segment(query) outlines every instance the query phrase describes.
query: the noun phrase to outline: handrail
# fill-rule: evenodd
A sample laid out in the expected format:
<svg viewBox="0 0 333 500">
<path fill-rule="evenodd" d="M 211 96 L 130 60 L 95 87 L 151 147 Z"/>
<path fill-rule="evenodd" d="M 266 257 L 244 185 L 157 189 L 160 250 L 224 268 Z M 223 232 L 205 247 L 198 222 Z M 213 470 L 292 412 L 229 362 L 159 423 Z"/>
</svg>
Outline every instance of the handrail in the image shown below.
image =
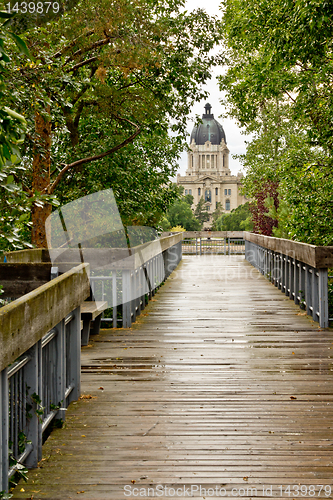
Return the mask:
<svg viewBox="0 0 333 500">
<path fill-rule="evenodd" d="M 308 315 L 312 315 L 313 320 L 319 323 L 320 327 L 329 327 L 328 302 L 328 268 L 333 266 L 333 247 L 318 246 L 245 232 L 244 236 L 245 242 L 245 258 L 287 296 L 303 309 L 305 309 Z"/>
<path fill-rule="evenodd" d="M 183 239 L 188 238 L 243 238 L 244 231 L 211 231 L 208 230 L 204 231 L 185 231 L 181 232 Z M 161 234 L 163 237 L 180 233 L 165 232 Z"/>
<path fill-rule="evenodd" d="M 0 371 L 6 368 L 44 336 L 46 332 L 50 330 L 86 299 L 90 292 L 89 277 L 89 264 L 81 264 L 66 273 L 8 304 L 0 309 Z"/>
<path fill-rule="evenodd" d="M 0 435 L 0 491 L 8 491 L 8 478 L 15 473 L 17 466 L 9 467 L 9 443 L 11 442 L 11 453 L 17 462 L 24 461 L 27 467 L 36 467 L 42 456 L 42 433 L 54 418 L 64 419 L 66 408 L 70 402 L 78 398 L 80 394 L 80 304 L 90 295 L 89 264 L 80 264 L 67 272 L 12 302 L 0 309 L 0 373 L 1 415 L 2 429 Z M 26 443 L 23 451 L 20 435 L 25 437 Z"/>
<path fill-rule="evenodd" d="M 281 238 L 272 237 L 248 232 L 244 232 L 244 239 L 265 248 L 288 256 L 298 260 L 315 268 L 328 268 L 333 267 L 333 246 L 318 246 L 294 241 Z"/>
<path fill-rule="evenodd" d="M 182 233 L 171 233 L 158 239 L 130 248 L 82 248 L 85 262 L 94 263 L 101 262 L 101 265 L 111 265 L 114 263 L 117 268 L 122 260 L 124 264 L 127 268 L 135 269 L 137 265 L 138 254 L 144 252 L 144 255 L 147 260 L 170 248 L 183 239 Z M 49 249 L 28 249 L 26 250 L 21 250 L 5 253 L 6 258 L 8 263 L 34 263 L 51 262 Z M 52 253 L 52 258 L 58 263 L 76 263 L 80 262 L 78 249 L 74 249 L 63 250 L 51 249 Z"/>
</svg>

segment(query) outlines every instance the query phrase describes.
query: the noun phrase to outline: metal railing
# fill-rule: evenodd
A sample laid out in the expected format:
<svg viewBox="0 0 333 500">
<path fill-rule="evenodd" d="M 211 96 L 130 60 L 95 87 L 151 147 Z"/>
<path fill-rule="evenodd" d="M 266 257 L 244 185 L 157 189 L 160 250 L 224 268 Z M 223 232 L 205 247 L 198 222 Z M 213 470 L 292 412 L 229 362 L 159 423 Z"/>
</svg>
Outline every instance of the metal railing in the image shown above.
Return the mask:
<svg viewBox="0 0 333 500">
<path fill-rule="evenodd" d="M 77 267 L 71 271 L 5 306 L 0 311 L 0 325 L 2 333 L 1 346 L 2 357 L 0 383 L 2 428 L 0 433 L 1 459 L 0 491 L 8 491 L 8 480 L 22 464 L 27 467 L 37 467 L 39 461 L 42 457 L 42 435 L 54 418 L 65 420 L 66 408 L 70 402 L 79 398 L 80 392 L 80 355 L 81 349 L 80 304 L 89 294 L 90 290 L 87 272 L 89 266 L 85 264 Z"/>
<path fill-rule="evenodd" d="M 245 253 L 245 243 L 244 239 L 240 238 L 220 238 L 201 237 L 197 238 L 184 238 L 182 244 L 183 250 L 183 254 L 206 255 L 218 254 L 222 255 L 243 254 Z"/>
<path fill-rule="evenodd" d="M 154 296 L 158 288 L 177 266 L 182 257 L 182 243 L 180 234 L 170 246 L 164 249 L 160 248 L 158 253 L 157 253 L 146 260 L 143 254 L 142 258 L 129 260 L 126 265 L 127 269 L 118 269 L 115 263 L 115 269 L 111 269 L 108 276 L 102 275 L 98 275 L 98 271 L 90 277 L 92 293 L 95 300 L 100 300 L 107 301 L 109 307 L 102 317 L 102 322 L 110 322 L 115 329 L 119 324 L 124 327 L 130 327 L 137 317 L 146 306 L 146 302 Z M 135 247 L 133 250 L 135 254 L 135 248 L 138 254 L 141 247 Z"/>
<path fill-rule="evenodd" d="M 328 266 L 332 266 L 333 256 L 333 247 L 319 247 L 276 238 L 245 233 L 245 258 L 264 275 L 267 279 L 304 310 L 322 327 L 329 327 L 328 303 Z"/>
</svg>

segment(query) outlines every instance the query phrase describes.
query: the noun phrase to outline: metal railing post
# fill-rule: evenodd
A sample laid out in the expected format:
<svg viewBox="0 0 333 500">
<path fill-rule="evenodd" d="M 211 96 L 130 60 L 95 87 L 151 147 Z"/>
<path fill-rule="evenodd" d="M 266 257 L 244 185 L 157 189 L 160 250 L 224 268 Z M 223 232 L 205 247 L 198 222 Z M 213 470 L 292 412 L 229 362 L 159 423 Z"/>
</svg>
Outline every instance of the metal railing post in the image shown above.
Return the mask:
<svg viewBox="0 0 333 500">
<path fill-rule="evenodd" d="M 329 326 L 328 303 L 328 269 L 319 269 L 318 271 L 319 277 L 318 275 L 319 285 L 319 321 L 320 327 L 325 328 Z"/>
<path fill-rule="evenodd" d="M 70 357 L 70 361 L 68 369 L 67 378 L 69 385 L 73 387 L 67 399 L 68 404 L 71 402 L 79 399 L 81 392 L 81 338 L 80 319 L 81 317 L 80 306 L 72 312 L 72 319 L 67 325 L 67 335 L 69 335 L 69 352 L 66 352 L 66 356 Z"/>
<path fill-rule="evenodd" d="M 122 309 L 123 307 L 122 313 L 123 325 L 122 323 L 123 328 L 129 328 L 131 325 L 131 313 L 130 308 L 131 298 L 130 275 L 130 271 L 124 270 L 122 272 L 122 292 L 123 304 Z"/>
<path fill-rule="evenodd" d="M 9 458 L 9 416 L 8 412 L 9 404 L 9 393 L 8 374 L 7 376 L 8 369 L 6 368 L 1 371 L 0 379 L 1 417 L 1 425 L 0 442 L 1 450 L 0 454 L 1 466 L 0 487 L 0 491 L 8 492 L 8 480 Z"/>
<path fill-rule="evenodd" d="M 66 337 L 65 320 L 63 320 L 55 327 L 58 333 L 55 338 L 55 348 L 53 352 L 55 358 L 54 361 L 56 368 L 56 394 L 52 395 L 55 399 L 56 404 L 61 406 L 62 409 L 59 410 L 56 417 L 59 419 L 65 420 L 66 411 L 63 409 L 66 403 L 65 399 L 66 385 Z"/>
<path fill-rule="evenodd" d="M 38 409 L 38 405 L 32 398 L 35 393 L 42 400 L 42 341 L 40 340 L 28 351 L 31 358 L 26 367 L 27 398 L 31 400 L 32 408 L 29 412 L 31 416 L 27 430 L 27 441 L 31 441 L 32 445 L 32 450 L 28 456 L 26 462 L 26 466 L 30 468 L 38 467 L 37 466 L 42 457 L 42 424 L 41 417 L 36 412 Z"/>
</svg>

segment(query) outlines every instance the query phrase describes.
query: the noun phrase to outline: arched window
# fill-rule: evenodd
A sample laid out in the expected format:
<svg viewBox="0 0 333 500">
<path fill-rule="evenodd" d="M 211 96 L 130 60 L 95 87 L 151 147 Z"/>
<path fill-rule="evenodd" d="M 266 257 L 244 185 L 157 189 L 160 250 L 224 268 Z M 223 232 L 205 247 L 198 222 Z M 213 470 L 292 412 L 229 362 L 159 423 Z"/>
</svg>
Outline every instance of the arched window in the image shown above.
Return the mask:
<svg viewBox="0 0 333 500">
<path fill-rule="evenodd" d="M 189 189 L 189 195 L 192 195 L 192 189 Z"/>
<path fill-rule="evenodd" d="M 211 202 L 211 193 L 210 189 L 206 189 L 205 194 L 205 202 Z"/>
<path fill-rule="evenodd" d="M 218 193 L 218 189 L 216 186 L 215 190 L 215 194 L 217 197 Z"/>
<path fill-rule="evenodd" d="M 185 190 L 185 195 L 189 194 L 188 193 L 188 190 L 186 188 Z"/>
<path fill-rule="evenodd" d="M 230 200 L 226 200 L 225 204 L 225 208 L 228 212 L 230 209 Z"/>
<path fill-rule="evenodd" d="M 201 196 L 201 189 L 199 186 L 198 191 L 198 196 Z"/>
</svg>

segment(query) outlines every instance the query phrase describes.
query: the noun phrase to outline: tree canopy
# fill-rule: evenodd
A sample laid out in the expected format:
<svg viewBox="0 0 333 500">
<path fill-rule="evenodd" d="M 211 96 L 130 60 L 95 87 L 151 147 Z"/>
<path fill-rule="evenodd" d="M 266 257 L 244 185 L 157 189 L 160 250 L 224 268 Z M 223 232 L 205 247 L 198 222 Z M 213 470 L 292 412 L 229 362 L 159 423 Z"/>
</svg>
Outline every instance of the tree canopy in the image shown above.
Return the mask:
<svg viewBox="0 0 333 500">
<path fill-rule="evenodd" d="M 229 111 L 253 137 L 242 160 L 246 168 L 245 186 L 248 195 L 252 197 L 262 219 L 269 213 L 277 219 L 276 230 L 272 224 L 273 234 L 283 234 L 291 239 L 318 244 L 333 244 L 333 232 L 331 226 L 333 207 L 331 194 L 333 183 L 332 159 L 333 135 L 333 67 L 332 63 L 333 7 L 330 2 L 319 2 L 315 0 L 249 0 L 225 0 L 223 24 L 224 41 L 228 49 L 228 70 L 220 79 L 220 87 L 225 93 Z M 282 209 L 269 210 L 269 200 L 274 194 L 265 188 L 276 183 L 276 198 L 282 205 Z M 267 202 L 260 208 L 257 201 L 266 193 Z"/>
<path fill-rule="evenodd" d="M 186 118 L 193 103 L 205 96 L 200 86 L 209 78 L 211 66 L 218 61 L 218 57 L 210 55 L 210 51 L 219 41 L 219 20 L 210 17 L 202 10 L 188 12 L 183 9 L 185 2 L 142 0 L 86 0 L 79 2 L 57 19 L 53 19 L 39 26 L 24 26 L 21 21 L 15 24 L 16 29 L 25 40 L 33 56 L 33 61 L 26 62 L 18 55 L 12 56 L 12 69 L 7 80 L 7 90 L 4 96 L 6 103 L 23 112 L 28 125 L 28 132 L 24 147 L 24 157 L 27 170 L 24 180 L 24 188 L 30 197 L 36 194 L 59 194 L 73 178 L 85 172 L 87 164 L 92 174 L 93 162 L 101 162 L 134 143 L 138 156 L 149 142 L 173 143 L 171 149 L 177 158 L 180 147 L 179 136 L 184 144 Z M 45 245 L 44 221 L 51 209 L 46 205 L 39 207 L 35 205 L 32 212 L 32 242 L 40 246 Z M 96 163 L 96 180 L 100 168 L 113 167 L 114 161 L 106 160 L 105 164 Z M 167 138 L 167 131 L 171 127 L 174 139 Z M 155 169 L 159 174 L 159 168 L 166 169 L 159 164 Z M 145 137 L 140 143 L 136 141 L 139 136 Z M 173 168 L 173 162 L 168 172 L 171 176 Z M 129 155 L 134 155 L 134 150 L 129 148 Z"/>
</svg>

